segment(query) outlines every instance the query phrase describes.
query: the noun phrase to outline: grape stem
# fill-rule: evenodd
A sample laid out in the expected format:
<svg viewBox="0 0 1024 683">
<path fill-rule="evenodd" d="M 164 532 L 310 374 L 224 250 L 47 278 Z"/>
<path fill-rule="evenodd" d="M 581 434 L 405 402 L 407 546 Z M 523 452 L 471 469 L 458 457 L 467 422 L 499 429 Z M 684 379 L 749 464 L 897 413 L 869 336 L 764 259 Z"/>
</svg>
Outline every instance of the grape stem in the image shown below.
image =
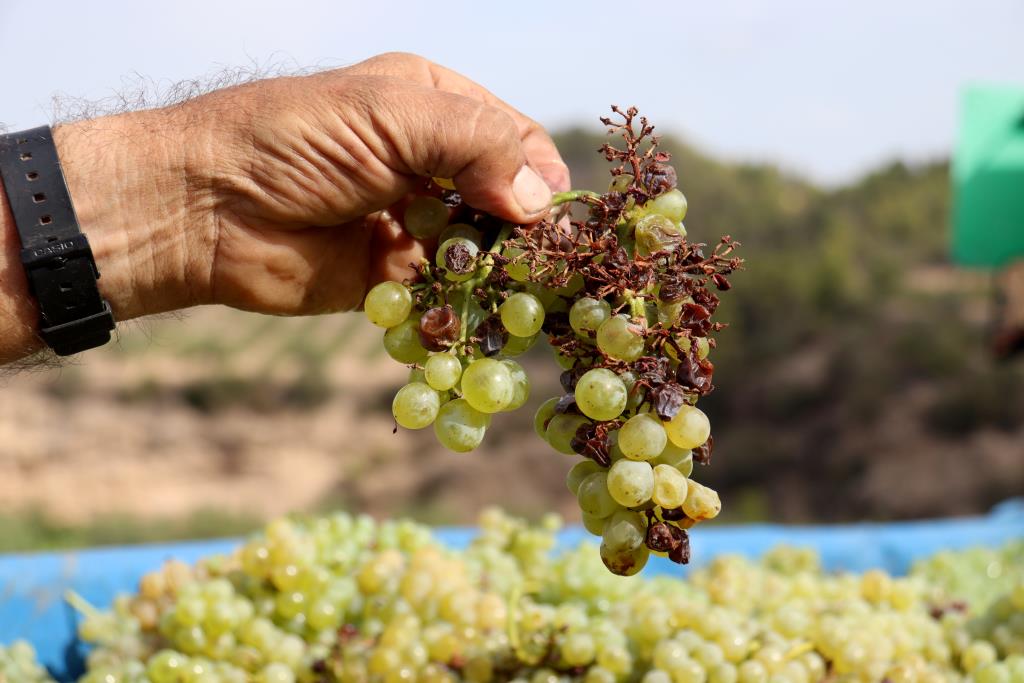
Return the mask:
<svg viewBox="0 0 1024 683">
<path fill-rule="evenodd" d="M 552 206 L 558 206 L 570 202 L 577 201 L 588 204 L 595 204 L 600 202 L 601 195 L 596 192 L 585 190 L 572 190 L 553 194 L 552 199 Z"/>
<path fill-rule="evenodd" d="M 631 290 L 627 290 L 624 294 L 630 308 L 631 317 L 636 318 L 641 318 L 646 320 L 646 309 L 645 302 L 643 297 L 638 297 Z"/>
<path fill-rule="evenodd" d="M 79 613 L 87 617 L 93 618 L 100 615 L 99 610 L 91 604 L 77 592 L 69 589 L 64 593 L 64 598 L 67 603 Z"/>
<path fill-rule="evenodd" d="M 464 294 L 460 314 L 460 342 L 466 343 L 468 335 L 468 319 L 469 305 L 475 280 L 470 280 L 463 285 Z"/>
<path fill-rule="evenodd" d="M 493 253 L 501 254 L 504 248 L 504 243 L 510 236 L 514 227 L 512 223 L 504 223 L 489 251 Z"/>
</svg>

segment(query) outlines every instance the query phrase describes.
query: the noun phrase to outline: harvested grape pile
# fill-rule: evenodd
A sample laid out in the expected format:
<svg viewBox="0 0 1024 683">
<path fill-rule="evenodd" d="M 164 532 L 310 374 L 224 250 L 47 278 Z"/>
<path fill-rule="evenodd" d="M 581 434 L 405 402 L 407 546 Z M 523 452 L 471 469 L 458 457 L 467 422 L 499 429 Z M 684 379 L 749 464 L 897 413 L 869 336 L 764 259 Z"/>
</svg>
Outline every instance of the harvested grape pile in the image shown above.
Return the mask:
<svg viewBox="0 0 1024 683">
<path fill-rule="evenodd" d="M 555 521 L 534 528 L 495 510 L 481 516 L 479 537 L 464 551 L 452 551 L 434 542 L 428 529 L 409 522 L 382 523 L 343 514 L 308 520 L 277 520 L 228 557 L 212 557 L 193 568 L 173 561 L 141 580 L 138 594 L 118 599 L 111 612 L 99 612 L 71 596 L 84 615 L 81 637 L 95 643 L 83 683 L 366 683 L 376 682 L 671 683 L 955 682 L 1016 683 L 1024 682 L 1024 540 L 996 549 L 942 553 L 916 566 L 908 578 L 895 578 L 875 569 L 861 575 L 824 573 L 813 551 L 779 547 L 757 561 L 721 555 L 685 579 L 667 576 L 623 578 L 607 573 L 590 546 L 553 554 Z M 28 683 L 48 680 L 32 661 L 31 647 L 16 644 L 0 651 L 0 682 Z"/>
<path fill-rule="evenodd" d="M 441 445 L 460 453 L 479 447 L 494 413 L 519 409 L 529 397 L 530 380 L 515 359 L 545 334 L 561 370 L 562 394 L 543 403 L 534 420 L 537 433 L 556 451 L 585 457 L 569 473 L 570 488 L 578 499 L 586 528 L 601 538 L 600 555 L 609 570 L 622 576 L 640 572 L 652 551 L 686 564 L 690 555 L 687 529 L 720 513 L 718 493 L 691 478 L 694 461 L 707 465 L 713 448 L 708 417 L 694 404 L 712 390 L 711 334 L 724 326 L 711 320 L 720 300 L 710 289 L 729 290 L 728 275 L 741 266 L 741 260 L 731 255 L 737 244 L 726 236 L 707 254 L 705 244 L 689 242 L 683 222 L 688 207 L 666 153 L 658 151 L 652 125 L 635 110 L 612 108 L 616 119 L 602 118 L 610 133 L 622 139 L 623 149 L 606 144 L 600 150 L 613 167 L 608 192 L 573 191 L 555 195 L 552 217 L 530 227 L 507 224 L 464 205 L 453 185 L 443 180 L 431 181 L 403 212 L 403 226 L 413 237 L 439 242 L 434 260 L 417 264 L 417 279 L 405 283 L 383 282 L 367 294 L 364 312 L 373 323 L 386 329 L 383 345 L 392 358 L 413 368 L 410 380 L 394 397 L 393 414 L 397 424 L 413 430 L 432 426 Z M 572 220 L 568 210 L 576 202 L 586 210 L 585 220 Z"/>
</svg>

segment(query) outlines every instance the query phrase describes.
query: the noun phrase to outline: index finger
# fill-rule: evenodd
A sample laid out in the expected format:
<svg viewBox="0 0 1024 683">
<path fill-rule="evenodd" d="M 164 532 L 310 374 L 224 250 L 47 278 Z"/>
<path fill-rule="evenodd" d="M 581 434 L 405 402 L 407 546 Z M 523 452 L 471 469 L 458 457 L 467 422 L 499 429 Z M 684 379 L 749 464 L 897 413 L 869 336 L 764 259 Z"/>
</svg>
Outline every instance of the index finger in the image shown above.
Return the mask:
<svg viewBox="0 0 1024 683">
<path fill-rule="evenodd" d="M 539 172 L 554 192 L 570 190 L 569 171 L 551 138 L 542 126 L 467 77 L 422 57 L 404 53 L 388 53 L 370 59 L 347 68 L 354 73 L 403 77 L 425 86 L 476 99 L 501 110 L 511 116 L 519 132 L 528 163 Z"/>
</svg>

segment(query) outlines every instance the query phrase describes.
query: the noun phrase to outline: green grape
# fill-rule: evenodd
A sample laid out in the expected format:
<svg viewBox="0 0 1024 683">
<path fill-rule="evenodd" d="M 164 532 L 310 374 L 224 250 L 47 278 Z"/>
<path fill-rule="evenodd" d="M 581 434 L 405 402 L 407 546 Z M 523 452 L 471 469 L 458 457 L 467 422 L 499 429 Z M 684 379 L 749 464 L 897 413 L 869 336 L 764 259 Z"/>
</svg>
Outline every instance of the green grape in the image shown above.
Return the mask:
<svg viewBox="0 0 1024 683">
<path fill-rule="evenodd" d="M 403 217 L 403 223 L 406 231 L 418 239 L 432 239 L 438 237 L 447 226 L 450 214 L 448 206 L 441 200 L 435 197 L 420 196 L 413 199 L 406 208 Z"/>
<path fill-rule="evenodd" d="M 592 636 L 584 632 L 575 632 L 566 636 L 561 646 L 562 658 L 567 665 L 574 667 L 585 666 L 593 661 L 597 651 L 597 646 Z"/>
<path fill-rule="evenodd" d="M 625 458 L 625 456 L 618 444 L 618 429 L 608 435 L 609 437 L 609 457 L 612 462 Z"/>
<path fill-rule="evenodd" d="M 632 417 L 624 423 L 618 432 L 618 445 L 625 457 L 634 460 L 649 460 L 661 454 L 666 446 L 667 438 L 665 430 L 660 421 L 646 414 L 641 414 Z"/>
<path fill-rule="evenodd" d="M 319 630 L 338 627 L 342 614 L 331 600 L 324 599 L 319 599 L 311 605 L 307 613 L 307 621 L 312 628 Z"/>
<path fill-rule="evenodd" d="M 547 400 L 539 406 L 535 414 L 533 424 L 535 433 L 543 439 L 547 440 L 546 432 L 549 421 L 555 416 L 555 409 L 560 400 L 557 396 Z"/>
<path fill-rule="evenodd" d="M 529 263 L 522 259 L 515 261 L 518 257 L 521 257 L 525 252 L 521 249 L 513 247 L 506 247 L 501 254 L 514 261 L 505 265 L 505 271 L 510 279 L 516 282 L 525 283 L 529 281 L 531 270 Z"/>
<path fill-rule="evenodd" d="M 581 517 L 583 526 L 588 532 L 596 536 L 602 536 L 604 532 L 604 528 L 608 518 L 596 517 L 585 512 L 581 512 Z"/>
<path fill-rule="evenodd" d="M 581 273 L 576 272 L 569 277 L 565 285 L 553 289 L 554 293 L 561 297 L 572 298 L 584 287 L 585 281 Z M 564 265 L 562 261 L 559 265 Z"/>
<path fill-rule="evenodd" d="M 971 643 L 964 651 L 961 656 L 961 662 L 964 669 L 969 673 L 984 665 L 990 664 L 998 660 L 998 653 L 995 647 L 989 642 L 977 640 Z"/>
<path fill-rule="evenodd" d="M 669 439 L 678 447 L 686 449 L 693 449 L 705 443 L 710 435 L 710 423 L 706 415 L 698 408 L 688 405 L 683 405 L 675 416 L 669 421 L 663 423 Z"/>
<path fill-rule="evenodd" d="M 673 672 L 674 680 L 678 683 L 704 683 L 707 679 L 707 673 L 700 663 L 689 658 L 680 663 Z"/>
<path fill-rule="evenodd" d="M 289 666 L 279 663 L 271 663 L 261 670 L 256 679 L 257 683 L 295 683 L 296 680 L 295 675 Z"/>
<path fill-rule="evenodd" d="M 464 399 L 475 409 L 484 413 L 493 413 L 503 410 L 514 398 L 515 388 L 512 376 L 508 368 L 500 361 L 490 358 L 484 358 L 473 361 L 463 372 L 460 388 Z"/>
<path fill-rule="evenodd" d="M 642 545 L 632 550 L 628 550 L 621 548 L 609 548 L 603 541 L 600 547 L 600 556 L 606 567 L 614 574 L 621 576 L 631 576 L 641 571 L 646 564 L 649 556 L 649 551 L 647 547 Z"/>
<path fill-rule="evenodd" d="M 575 463 L 566 475 L 566 486 L 573 495 L 577 494 L 580 484 L 587 476 L 603 470 L 603 468 L 592 460 L 586 459 Z"/>
<path fill-rule="evenodd" d="M 633 182 L 634 176 L 627 173 L 623 173 L 613 177 L 613 178 L 609 185 L 609 191 L 622 193 L 627 191 Z"/>
<path fill-rule="evenodd" d="M 464 223 L 455 223 L 447 226 L 437 238 L 440 245 L 451 239 L 458 238 L 468 239 L 474 243 L 479 247 L 482 244 L 483 236 L 481 232 L 472 226 Z"/>
<path fill-rule="evenodd" d="M 502 323 L 511 335 L 522 337 L 531 337 L 539 332 L 544 322 L 544 308 L 539 299 L 529 293 L 517 292 L 511 296 L 499 307 L 499 311 Z"/>
<path fill-rule="evenodd" d="M 616 502 L 624 507 L 638 507 L 650 500 L 654 489 L 654 474 L 651 466 L 648 462 L 624 459 L 615 462 L 609 469 L 607 477 L 607 487 L 611 496 Z"/>
<path fill-rule="evenodd" d="M 610 670 L 602 666 L 590 666 L 587 671 L 582 683 L 615 683 L 619 680 L 619 676 Z M 627 652 L 621 661 L 612 661 L 617 667 L 628 670 L 631 663 Z M 598 655 L 607 659 L 609 656 L 602 651 Z"/>
<path fill-rule="evenodd" d="M 441 404 L 438 393 L 427 384 L 419 382 L 414 382 L 404 386 L 396 393 L 392 405 L 392 413 L 396 422 L 401 426 L 410 429 L 421 429 L 433 423 L 438 414 Z"/>
<path fill-rule="evenodd" d="M 692 450 L 688 449 L 684 449 L 677 446 L 669 440 L 666 444 L 665 448 L 659 456 L 651 461 L 652 465 L 666 464 L 679 470 L 682 475 L 689 477 L 693 470 Z"/>
<path fill-rule="evenodd" d="M 677 224 L 665 216 L 657 214 L 649 214 L 638 221 L 634 230 L 636 249 L 638 255 L 646 257 L 654 253 L 662 251 L 670 251 L 683 242 L 684 235 Z"/>
<path fill-rule="evenodd" d="M 678 322 L 683 309 L 684 301 L 664 302 L 659 300 L 656 305 L 657 311 L 656 320 L 664 325 L 673 325 Z M 688 348 L 688 339 L 687 342 L 686 348 Z"/>
<path fill-rule="evenodd" d="M 683 511 L 689 518 L 700 521 L 716 517 L 720 511 L 721 505 L 717 492 L 691 479 L 687 480 L 688 488 L 686 497 L 682 505 Z"/>
<path fill-rule="evenodd" d="M 703 641 L 691 649 L 690 655 L 706 670 L 710 671 L 718 665 L 724 662 L 724 655 L 721 649 L 715 643 Z"/>
<path fill-rule="evenodd" d="M 710 343 L 708 337 L 696 337 L 697 351 L 697 357 L 702 360 L 707 358 L 710 352 Z"/>
<path fill-rule="evenodd" d="M 577 499 L 581 510 L 585 513 L 596 517 L 607 518 L 621 507 L 611 496 L 608 489 L 608 473 L 602 471 L 590 475 L 582 480 L 577 491 Z"/>
<path fill-rule="evenodd" d="M 643 354 L 644 342 L 639 326 L 632 323 L 626 315 L 617 315 L 603 322 L 597 330 L 597 343 L 600 350 L 612 358 L 628 362 L 634 361 Z"/>
<path fill-rule="evenodd" d="M 367 317 L 374 325 L 385 328 L 391 328 L 403 322 L 408 318 L 412 308 L 412 298 L 408 289 L 400 283 L 389 281 L 385 281 L 376 285 L 367 293 L 364 303 L 364 310 Z"/>
<path fill-rule="evenodd" d="M 172 683 L 180 679 L 188 661 L 187 657 L 173 650 L 161 650 L 151 657 L 147 666 L 147 675 L 153 683 Z"/>
<path fill-rule="evenodd" d="M 490 424 L 490 415 L 477 411 L 464 399 L 457 399 L 441 405 L 434 423 L 434 429 L 437 439 L 445 447 L 456 452 L 467 452 L 476 448 L 482 441 L 485 433 Z"/>
<path fill-rule="evenodd" d="M 513 392 L 512 399 L 502 410 L 509 411 L 516 410 L 526 403 L 529 397 L 530 387 L 530 381 L 523 367 L 518 363 L 512 360 L 506 359 L 500 361 L 508 370 L 512 379 L 513 387 Z"/>
<path fill-rule="evenodd" d="M 582 416 L 574 414 L 562 414 L 553 416 L 549 421 L 545 434 L 545 438 L 552 448 L 561 453 L 568 455 L 575 454 L 570 443 L 581 425 L 589 424 L 589 420 Z"/>
<path fill-rule="evenodd" d="M 675 669 L 678 665 L 686 660 L 688 656 L 686 648 L 678 640 L 672 639 L 662 640 L 655 646 L 653 656 L 653 664 L 660 669 L 671 671 Z"/>
<path fill-rule="evenodd" d="M 589 297 L 584 297 L 574 303 L 569 312 L 569 321 L 572 328 L 578 335 L 585 336 L 589 333 L 595 333 L 602 323 L 611 318 L 611 307 L 606 301 L 594 299 Z"/>
<path fill-rule="evenodd" d="M 574 357 L 564 354 L 554 346 L 551 346 L 557 365 L 564 370 L 568 370 L 572 368 L 576 362 Z"/>
<path fill-rule="evenodd" d="M 206 607 L 204 602 L 199 595 L 191 594 L 187 594 L 180 598 L 175 608 L 174 616 L 177 623 L 184 626 L 194 626 L 199 624 L 204 619 L 206 611 Z"/>
<path fill-rule="evenodd" d="M 384 335 L 383 344 L 388 355 L 398 362 L 408 364 L 418 364 L 426 361 L 428 354 L 427 350 L 421 345 L 419 338 L 419 319 L 412 318 L 388 329 Z"/>
<path fill-rule="evenodd" d="M 448 353 L 438 353 L 429 357 L 424 364 L 424 380 L 432 388 L 438 391 L 446 391 L 453 388 L 457 385 L 462 374 L 462 364 L 457 357 Z"/>
<path fill-rule="evenodd" d="M 523 289 L 537 298 L 541 301 L 544 308 L 549 312 L 555 309 L 559 301 L 564 302 L 554 291 L 545 284 L 540 282 L 528 282 L 524 284 Z"/>
<path fill-rule="evenodd" d="M 578 381 L 575 390 L 575 397 L 577 405 L 584 415 L 598 421 L 612 420 L 619 416 L 625 408 L 627 397 L 625 385 L 612 371 L 602 368 L 588 370 Z"/>
<path fill-rule="evenodd" d="M 673 680 L 669 673 L 660 669 L 652 669 L 647 671 L 641 679 L 641 683 L 673 683 Z"/>
<path fill-rule="evenodd" d="M 764 664 L 757 660 L 747 660 L 738 667 L 738 673 L 739 683 L 766 683 L 769 679 L 769 673 Z"/>
<path fill-rule="evenodd" d="M 990 663 L 979 666 L 972 671 L 971 680 L 975 683 L 1013 683 L 1012 677 L 1009 669 L 1003 665 L 998 663 Z"/>
<path fill-rule="evenodd" d="M 645 398 L 646 394 L 642 386 L 636 386 L 637 376 L 633 371 L 628 370 L 618 374 L 619 379 L 622 381 L 627 390 L 627 397 L 626 410 L 634 410 L 642 404 Z"/>
<path fill-rule="evenodd" d="M 688 494 L 688 479 L 676 468 L 666 464 L 658 464 L 653 468 L 654 482 L 654 488 L 652 494 L 652 500 L 664 509 L 674 509 L 682 506 Z"/>
<path fill-rule="evenodd" d="M 687 201 L 682 192 L 678 189 L 673 189 L 659 195 L 645 205 L 644 208 L 649 214 L 659 214 L 676 223 L 681 222 L 685 217 L 687 209 Z"/>
<path fill-rule="evenodd" d="M 539 338 L 539 333 L 529 337 L 519 337 L 514 335 L 510 335 L 508 340 L 501 350 L 502 355 L 509 357 L 519 356 L 532 348 Z"/>
<path fill-rule="evenodd" d="M 642 515 L 636 512 L 628 510 L 619 510 L 609 517 L 603 529 L 602 545 L 607 546 L 609 550 L 633 550 L 640 546 L 644 543 L 646 532 L 646 524 Z"/>
<path fill-rule="evenodd" d="M 441 243 L 435 257 L 435 262 L 438 267 L 445 270 L 444 278 L 456 282 L 462 282 L 472 278 L 476 271 L 476 261 L 479 250 L 478 244 L 464 237 L 453 237 Z M 460 254 L 465 258 L 450 258 L 456 254 Z"/>
</svg>

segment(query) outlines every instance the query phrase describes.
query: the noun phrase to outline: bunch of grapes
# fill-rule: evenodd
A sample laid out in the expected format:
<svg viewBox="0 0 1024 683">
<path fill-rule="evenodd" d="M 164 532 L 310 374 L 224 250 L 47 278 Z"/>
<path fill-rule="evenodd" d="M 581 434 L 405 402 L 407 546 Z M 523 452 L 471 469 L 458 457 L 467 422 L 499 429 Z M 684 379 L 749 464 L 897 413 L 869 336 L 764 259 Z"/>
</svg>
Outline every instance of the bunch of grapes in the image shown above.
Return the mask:
<svg viewBox="0 0 1024 683">
<path fill-rule="evenodd" d="M 52 681 L 47 671 L 36 660 L 36 652 L 31 645 L 23 641 L 17 641 L 8 646 L 0 645 L 0 683 L 51 683 Z"/>
<path fill-rule="evenodd" d="M 108 612 L 72 600 L 85 616 L 79 633 L 93 644 L 82 683 L 774 683 L 1024 683 L 1024 641 L 1004 634 L 1019 633 L 1024 585 L 1024 542 L 983 552 L 1004 571 L 976 576 L 970 586 L 961 581 L 979 555 L 976 551 L 946 553 L 900 578 L 875 569 L 861 574 L 823 571 L 813 550 L 778 547 L 758 560 L 722 555 L 684 579 L 674 575 L 627 579 L 608 573 L 589 544 L 554 554 L 556 520 L 534 526 L 491 509 L 481 516 L 478 536 L 462 551 L 443 547 L 424 527 L 405 521 L 378 523 L 340 513 L 315 519 L 275 520 L 228 556 L 210 557 L 192 567 L 173 561 L 142 578 L 137 594 L 119 597 Z M 0 649 L 0 683 L 50 683 L 24 644 Z"/>
<path fill-rule="evenodd" d="M 535 431 L 556 451 L 585 458 L 570 469 L 566 483 L 579 502 L 586 528 L 602 538 L 600 555 L 611 572 L 627 576 L 642 570 L 651 551 L 683 564 L 689 560 L 688 528 L 720 513 L 718 493 L 692 479 L 693 463 L 708 464 L 713 445 L 708 417 L 694 404 L 713 389 L 712 334 L 724 326 L 711 320 L 720 300 L 712 289 L 729 290 L 728 275 L 742 265 L 731 253 L 738 244 L 726 237 L 708 254 L 704 244 L 689 242 L 683 222 L 688 207 L 666 153 L 658 150 L 652 126 L 634 109 L 612 109 L 617 118 L 601 121 L 626 144 L 620 149 L 606 143 L 600 150 L 614 166 L 608 192 L 573 191 L 556 195 L 551 218 L 531 226 L 509 225 L 463 205 L 452 185 L 429 185 L 436 196 L 417 197 L 404 212 L 404 227 L 414 237 L 439 241 L 435 259 L 420 262 L 413 282 L 381 282 L 366 295 L 365 313 L 373 323 L 385 328 L 384 347 L 395 360 L 412 366 L 411 380 L 394 396 L 393 412 L 397 425 L 414 430 L 432 425 L 439 442 L 457 453 L 472 450 L 480 444 L 494 414 L 523 406 L 531 384 L 521 365 L 513 359 L 545 335 L 555 354 L 564 393 L 545 402 L 535 416 Z M 576 202 L 587 214 L 574 221 L 568 210 Z"/>
</svg>

